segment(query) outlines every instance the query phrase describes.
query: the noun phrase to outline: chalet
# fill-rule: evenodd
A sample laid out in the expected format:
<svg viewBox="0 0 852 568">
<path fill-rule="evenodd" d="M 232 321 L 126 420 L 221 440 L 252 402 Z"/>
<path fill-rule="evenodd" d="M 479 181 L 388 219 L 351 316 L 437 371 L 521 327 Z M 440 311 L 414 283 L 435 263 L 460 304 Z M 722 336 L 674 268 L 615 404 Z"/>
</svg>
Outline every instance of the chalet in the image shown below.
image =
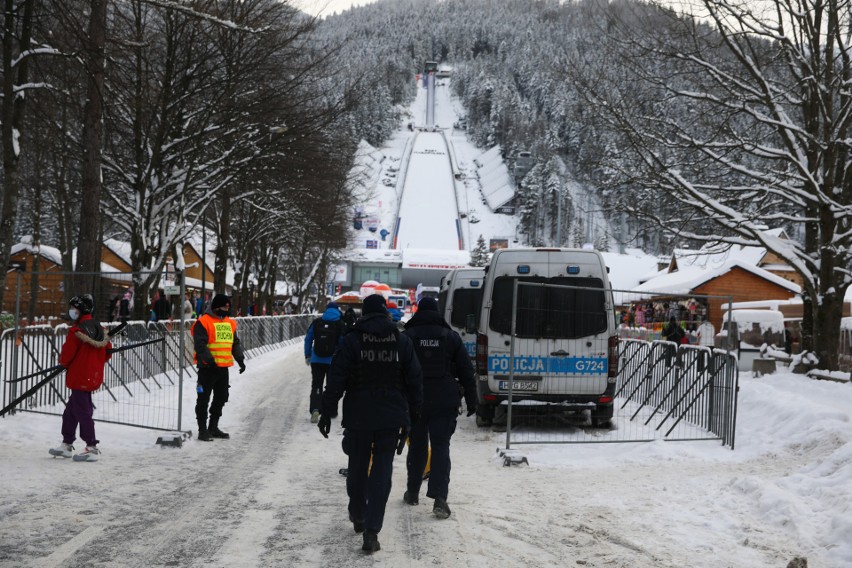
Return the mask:
<svg viewBox="0 0 852 568">
<path fill-rule="evenodd" d="M 678 249 L 674 251 L 668 266 L 668 272 L 675 272 L 684 267 L 700 267 L 712 270 L 720 267 L 730 261 L 740 261 L 762 269 L 801 286 L 802 282 L 801 276 L 784 260 L 764 247 L 721 244 L 709 244 L 697 250 Z M 783 229 L 774 229 L 763 232 L 766 237 L 783 241 L 789 241 L 788 237 Z"/>
<path fill-rule="evenodd" d="M 721 328 L 723 310 L 721 305 L 728 302 L 725 298 L 730 298 L 735 302 L 741 302 L 761 300 L 788 300 L 798 295 L 801 290 L 799 285 L 774 273 L 741 260 L 729 260 L 718 266 L 685 266 L 673 271 L 661 273 L 637 286 L 632 292 L 647 293 L 643 297 L 650 301 L 672 297 L 687 298 L 691 296 L 708 296 L 705 308 L 708 319 L 717 329 Z"/>
<path fill-rule="evenodd" d="M 30 305 L 34 296 L 35 302 L 33 313 L 35 320 L 61 314 L 66 305 L 63 295 L 64 286 L 61 253 L 54 247 L 43 245 L 33 245 L 31 237 L 27 236 L 12 247 L 9 266 L 7 270 L 2 310 L 14 314 L 18 304 L 23 315 L 31 311 Z"/>
<path fill-rule="evenodd" d="M 33 314 L 36 319 L 56 318 L 67 310 L 67 299 L 64 292 L 65 286 L 61 253 L 57 248 L 44 245 L 34 246 L 30 237 L 26 237 L 12 247 L 2 308 L 4 312 L 15 313 L 20 291 L 20 312 L 25 315 L 31 311 L 31 302 L 35 302 Z M 106 239 L 102 245 L 101 269 L 102 290 L 99 298 L 95 299 L 98 318 L 110 319 L 110 302 L 119 298 L 126 292 L 132 289 L 132 272 L 129 243 L 113 239 Z M 200 292 L 203 288 L 210 294 L 213 290 L 213 273 L 210 262 L 204 262 L 193 243 L 185 243 L 182 249 L 184 260 L 187 290 L 191 292 Z M 233 280 L 233 274 L 229 272 L 229 280 Z M 75 260 L 72 254 L 72 265 Z"/>
</svg>

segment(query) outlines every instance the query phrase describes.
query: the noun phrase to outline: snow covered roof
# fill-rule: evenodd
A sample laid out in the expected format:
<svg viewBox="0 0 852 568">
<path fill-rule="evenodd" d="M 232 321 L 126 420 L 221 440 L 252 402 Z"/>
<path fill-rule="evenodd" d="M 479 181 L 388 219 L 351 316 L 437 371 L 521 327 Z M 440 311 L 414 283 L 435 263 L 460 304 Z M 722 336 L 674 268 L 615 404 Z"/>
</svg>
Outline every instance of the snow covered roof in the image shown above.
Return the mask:
<svg viewBox="0 0 852 568">
<path fill-rule="evenodd" d="M 515 193 L 514 186 L 509 170 L 502 157 L 500 146 L 498 145 L 483 153 L 473 160 L 477 167 L 477 176 L 479 180 L 482 193 L 490 209 L 494 211 L 503 206 L 513 199 Z"/>
<path fill-rule="evenodd" d="M 348 251 L 346 255 L 346 259 L 351 261 L 372 262 L 392 262 L 398 264 L 402 262 L 402 251 L 391 249 L 369 249 L 353 248 Z"/>
<path fill-rule="evenodd" d="M 362 139 L 359 143 L 355 153 L 353 165 L 350 172 L 350 179 L 354 185 L 353 190 L 354 194 L 365 198 L 369 192 L 369 188 L 373 188 L 378 186 L 381 177 L 385 155 L 380 151 Z"/>
<path fill-rule="evenodd" d="M 767 254 L 767 248 L 760 246 L 753 246 L 731 245 L 724 243 L 707 243 L 700 250 L 676 249 L 673 254 L 672 264 L 677 270 L 690 266 L 695 266 L 712 269 L 720 267 L 729 261 L 740 261 L 755 266 L 760 266 Z M 784 240 L 789 239 L 783 229 L 772 229 L 763 232 L 764 235 Z"/>
<path fill-rule="evenodd" d="M 111 238 L 105 240 L 103 244 L 117 256 L 131 267 L 131 246 L 129 242 L 121 241 Z"/>
<path fill-rule="evenodd" d="M 656 269 L 658 260 L 656 257 L 648 255 L 638 249 L 627 249 L 625 254 L 621 254 L 609 252 L 602 252 L 606 265 L 610 269 L 609 276 L 611 287 L 615 290 L 633 290 L 643 281 L 641 277 L 652 272 L 655 276 L 658 272 Z"/>
<path fill-rule="evenodd" d="M 24 236 L 19 243 L 12 246 L 10 254 L 14 255 L 20 252 L 25 251 L 30 254 L 37 254 L 61 267 L 62 265 L 61 253 L 57 248 L 45 245 L 40 245 L 36 248 L 32 243 L 31 236 Z"/>
<path fill-rule="evenodd" d="M 666 273 L 645 282 L 634 288 L 636 292 L 657 293 L 688 294 L 701 285 L 725 274 L 735 268 L 743 269 L 792 292 L 798 294 L 801 290 L 800 286 L 768 271 L 740 260 L 729 260 L 720 266 L 714 267 L 690 266 L 682 267 L 676 272 Z"/>
<path fill-rule="evenodd" d="M 208 232 L 206 238 L 202 240 L 202 234 L 200 230 L 196 229 L 185 238 L 185 243 L 191 245 L 200 258 L 202 255 L 202 251 L 204 251 L 204 261 L 208 268 L 212 269 L 215 265 L 215 250 L 217 243 L 217 239 L 215 235 Z"/>
<path fill-rule="evenodd" d="M 462 250 L 434 249 L 405 249 L 403 252 L 403 268 L 426 269 L 439 269 L 448 271 L 455 268 L 460 268 L 469 267 L 470 259 L 470 251 Z"/>
</svg>

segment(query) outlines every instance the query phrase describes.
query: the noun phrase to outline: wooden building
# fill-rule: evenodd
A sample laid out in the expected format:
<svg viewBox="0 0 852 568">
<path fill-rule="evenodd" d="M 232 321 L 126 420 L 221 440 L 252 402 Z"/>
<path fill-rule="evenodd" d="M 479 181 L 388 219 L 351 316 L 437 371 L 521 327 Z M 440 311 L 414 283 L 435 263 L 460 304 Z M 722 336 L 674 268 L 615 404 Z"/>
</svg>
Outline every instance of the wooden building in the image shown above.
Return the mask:
<svg viewBox="0 0 852 568">
<path fill-rule="evenodd" d="M 729 298 L 734 302 L 746 302 L 762 300 L 788 300 L 800 294 L 800 286 L 774 273 L 739 260 L 730 260 L 716 267 L 687 266 L 659 275 L 642 283 L 633 291 L 647 294 L 633 297 L 632 301 L 652 302 L 661 300 L 670 301 L 687 301 L 691 296 L 704 303 L 707 317 L 717 330 L 721 329 L 723 310 L 722 305 L 727 303 Z"/>
<path fill-rule="evenodd" d="M 34 246 L 26 236 L 21 242 L 13 245 L 6 277 L 2 310 L 14 315 L 19 301 L 23 320 L 29 312 L 34 301 L 33 322 L 46 322 L 48 318 L 55 318 L 64 311 L 66 304 L 64 296 L 64 284 L 60 251 L 53 247 L 42 245 Z"/>
</svg>

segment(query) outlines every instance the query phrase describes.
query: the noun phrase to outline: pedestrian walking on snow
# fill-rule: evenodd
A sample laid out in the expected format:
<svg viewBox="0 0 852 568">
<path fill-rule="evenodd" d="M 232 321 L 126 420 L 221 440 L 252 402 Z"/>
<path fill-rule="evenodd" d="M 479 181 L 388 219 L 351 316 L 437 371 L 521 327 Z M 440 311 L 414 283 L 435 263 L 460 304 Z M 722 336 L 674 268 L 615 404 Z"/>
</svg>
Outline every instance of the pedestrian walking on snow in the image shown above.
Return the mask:
<svg viewBox="0 0 852 568">
<path fill-rule="evenodd" d="M 363 303 L 363 315 L 356 324 L 353 331 L 345 336 L 343 344 L 334 356 L 323 396 L 319 430 L 326 439 L 330 431 L 331 419 L 337 416 L 339 399 L 343 398 L 343 448 L 348 457 L 347 489 L 349 518 L 356 533 L 364 532 L 362 550 L 370 553 L 380 550 L 378 535 L 382 528 L 386 504 L 390 493 L 394 451 L 401 452 L 411 424 L 417 422 L 422 404 L 422 373 L 410 339 L 399 331 L 388 316 L 385 299 L 379 294 L 367 296 Z"/>
<path fill-rule="evenodd" d="M 61 432 L 64 441 L 57 447 L 50 449 L 49 453 L 56 457 L 71 458 L 78 425 L 80 437 L 87 445 L 81 453 L 72 456 L 74 461 L 97 461 L 101 453 L 97 446 L 99 442 L 96 436 L 93 415 L 92 393 L 101 387 L 103 381 L 105 364 L 112 357 L 108 349 L 113 347 L 100 323 L 93 319 L 94 303 L 92 296 L 88 294 L 72 297 L 69 303 L 68 315 L 73 323 L 69 330 L 60 353 L 59 364 L 66 369 L 66 387 L 71 390 L 63 415 Z"/>
<path fill-rule="evenodd" d="M 237 322 L 229 317 L 230 307 L 230 298 L 223 294 L 217 294 L 213 299 L 208 309 L 191 328 L 195 352 L 195 362 L 198 368 L 197 400 L 195 410 L 198 427 L 198 439 L 202 441 L 211 441 L 215 438 L 228 439 L 229 434 L 220 430 L 218 426 L 224 405 L 229 400 L 229 367 L 233 366 L 236 360 L 241 375 L 246 369 L 242 347 L 237 335 Z M 207 421 L 208 417 L 209 404 L 209 426 Z"/>
<path fill-rule="evenodd" d="M 408 505 L 418 505 L 419 493 L 430 446 L 431 450 L 430 472 L 426 496 L 434 499 L 433 512 L 438 518 L 447 519 L 451 513 L 447 501 L 451 467 L 450 452 L 450 441 L 455 429 L 461 401 L 460 385 L 463 391 L 468 418 L 475 414 L 477 401 L 473 367 L 460 335 L 452 329 L 439 312 L 436 299 L 426 297 L 419 302 L 416 314 L 406 323 L 404 334 L 412 340 L 423 375 L 423 405 L 420 419 L 413 426 L 409 436 L 410 444 L 407 456 L 407 489 L 403 498 Z"/>
<path fill-rule="evenodd" d="M 312 423 L 317 423 L 320 415 L 321 402 L 324 384 L 335 352 L 342 343 L 346 330 L 338 305 L 334 302 L 329 302 L 322 316 L 312 322 L 307 331 L 304 341 L 304 352 L 306 365 L 311 367 L 312 382 L 309 403 L 309 410 Z"/>
</svg>

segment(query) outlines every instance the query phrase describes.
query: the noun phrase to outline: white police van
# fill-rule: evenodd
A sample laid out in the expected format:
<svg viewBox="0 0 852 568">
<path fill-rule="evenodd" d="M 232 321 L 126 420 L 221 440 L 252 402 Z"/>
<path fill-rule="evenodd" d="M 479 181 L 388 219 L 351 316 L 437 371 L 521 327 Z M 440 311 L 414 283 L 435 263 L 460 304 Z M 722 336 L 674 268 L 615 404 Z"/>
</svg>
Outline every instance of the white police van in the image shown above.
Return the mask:
<svg viewBox="0 0 852 568">
<path fill-rule="evenodd" d="M 532 249 L 513 248 L 495 250 L 485 276 L 477 332 L 476 364 L 478 400 L 477 425 L 488 426 L 494 418 L 495 409 L 508 399 L 510 376 L 514 376 L 512 387 L 513 402 L 536 401 L 538 405 L 550 403 L 560 410 L 589 410 L 593 425 L 607 425 L 613 416 L 613 398 L 618 367 L 618 345 L 611 288 L 602 255 L 598 251 L 583 249 L 537 248 Z M 520 283 L 517 293 L 518 311 L 514 318 L 513 292 L 516 280 Z M 511 333 L 513 320 L 515 328 L 514 347 Z M 512 354 L 515 362 L 512 374 Z"/>
<path fill-rule="evenodd" d="M 471 359 L 476 356 L 476 324 L 479 316 L 485 272 L 484 268 L 469 267 L 451 270 L 441 281 L 438 299 L 439 308 L 444 318 L 454 330 L 458 332 Z"/>
</svg>

